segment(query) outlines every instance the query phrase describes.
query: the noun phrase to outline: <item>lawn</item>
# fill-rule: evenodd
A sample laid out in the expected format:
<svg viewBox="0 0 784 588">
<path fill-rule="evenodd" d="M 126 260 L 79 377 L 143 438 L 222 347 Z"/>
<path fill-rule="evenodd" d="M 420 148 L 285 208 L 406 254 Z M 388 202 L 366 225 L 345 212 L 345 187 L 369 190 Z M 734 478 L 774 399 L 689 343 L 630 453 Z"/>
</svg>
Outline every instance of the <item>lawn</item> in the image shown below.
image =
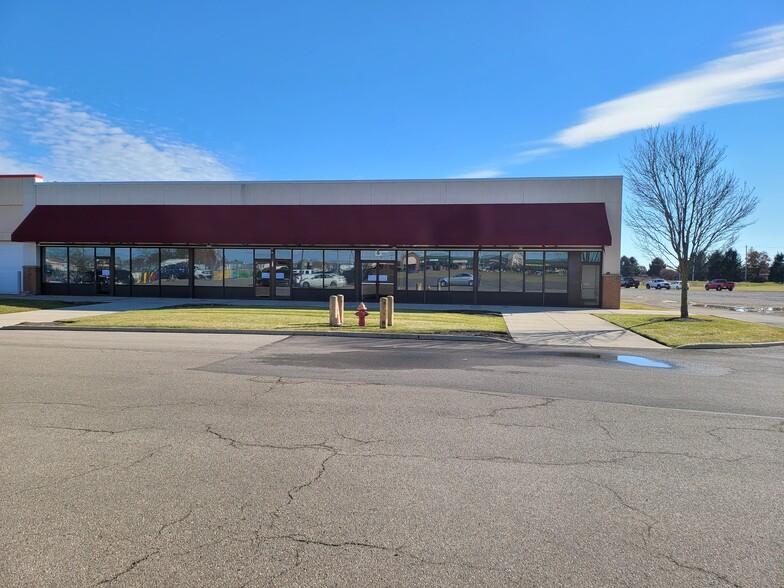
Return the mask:
<svg viewBox="0 0 784 588">
<path fill-rule="evenodd" d="M 422 334 L 463 334 L 508 335 L 505 320 L 498 315 L 449 312 L 395 311 L 395 325 L 382 331 L 379 326 L 379 316 L 377 311 L 371 311 L 367 319 L 367 327 L 362 328 L 357 325 L 358 318 L 347 307 L 344 327 L 329 327 L 329 310 L 313 309 L 265 308 L 211 305 L 213 306 L 194 306 L 123 312 L 58 322 L 76 326 L 236 330 L 292 330 L 407 333 Z"/>
<path fill-rule="evenodd" d="M 632 302 L 622 301 L 621 300 L 620 309 L 633 310 L 660 310 L 659 308 L 649 305 L 636 303 Z"/>
<path fill-rule="evenodd" d="M 772 282 L 764 282 L 760 283 L 754 282 L 736 282 L 735 291 L 752 291 L 759 292 L 780 291 L 784 291 L 784 284 Z M 703 290 L 706 283 L 705 281 L 689 281 L 690 289 L 699 289 Z"/>
<path fill-rule="evenodd" d="M 681 345 L 701 343 L 716 343 L 727 344 L 773 342 L 784 341 L 784 329 L 767 325 L 702 315 L 684 321 L 676 316 L 659 315 L 595 314 L 600 318 L 670 347 L 676 347 Z"/>
<path fill-rule="evenodd" d="M 0 299 L 0 314 L 4 314 L 37 310 L 45 310 L 71 306 L 75 304 L 58 300 L 21 299 Z"/>
</svg>

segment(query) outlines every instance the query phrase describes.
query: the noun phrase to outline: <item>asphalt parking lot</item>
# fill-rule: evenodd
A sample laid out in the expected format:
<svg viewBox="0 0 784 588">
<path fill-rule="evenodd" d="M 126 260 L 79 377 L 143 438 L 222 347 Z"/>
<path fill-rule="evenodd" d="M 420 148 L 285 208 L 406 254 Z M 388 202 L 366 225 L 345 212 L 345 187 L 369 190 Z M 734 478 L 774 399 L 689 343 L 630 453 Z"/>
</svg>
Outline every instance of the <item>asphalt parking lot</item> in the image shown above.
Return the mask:
<svg viewBox="0 0 784 588">
<path fill-rule="evenodd" d="M 751 291 L 706 291 L 700 288 L 690 288 L 689 293 L 689 303 L 695 306 L 712 305 L 753 309 L 764 309 L 773 308 L 784 309 L 784 291 L 759 292 Z M 621 288 L 622 300 L 661 307 L 675 309 L 679 308 L 681 291 L 673 289 L 667 290 L 646 289 L 642 282 L 639 288 Z"/>
<path fill-rule="evenodd" d="M 651 351 L 648 356 L 671 367 L 649 368 L 623 363 L 617 354 L 521 347 L 516 344 L 260 336 L 0 331 L 1 366 L 0 586 L 784 586 L 784 391 L 781 375 L 784 348 L 708 351 Z"/>
</svg>

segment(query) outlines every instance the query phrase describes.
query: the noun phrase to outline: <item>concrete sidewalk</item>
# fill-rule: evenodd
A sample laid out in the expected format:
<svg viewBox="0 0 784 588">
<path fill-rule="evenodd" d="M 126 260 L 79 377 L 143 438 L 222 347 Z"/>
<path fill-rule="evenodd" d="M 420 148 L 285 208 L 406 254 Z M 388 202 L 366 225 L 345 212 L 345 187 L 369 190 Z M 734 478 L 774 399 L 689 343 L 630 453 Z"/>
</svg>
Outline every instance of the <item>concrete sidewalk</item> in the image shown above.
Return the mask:
<svg viewBox="0 0 784 588">
<path fill-rule="evenodd" d="M 605 321 L 593 315 L 599 309 L 574 309 L 528 308 L 526 310 L 503 314 L 509 331 L 515 342 L 530 345 L 543 345 L 581 347 L 604 347 L 634 349 L 668 349 L 667 347 Z"/>
</svg>

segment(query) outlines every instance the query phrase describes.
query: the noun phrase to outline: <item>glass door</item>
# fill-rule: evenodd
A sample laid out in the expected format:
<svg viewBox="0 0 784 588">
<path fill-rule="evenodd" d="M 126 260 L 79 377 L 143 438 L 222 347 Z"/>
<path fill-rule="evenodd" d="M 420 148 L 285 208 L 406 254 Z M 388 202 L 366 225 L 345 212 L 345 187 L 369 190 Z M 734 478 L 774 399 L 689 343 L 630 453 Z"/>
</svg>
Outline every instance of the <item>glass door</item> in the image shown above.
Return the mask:
<svg viewBox="0 0 784 588">
<path fill-rule="evenodd" d="M 270 298 L 271 294 L 271 285 L 272 279 L 271 275 L 272 267 L 271 259 L 254 259 L 254 280 L 255 296 L 259 298 Z"/>
<path fill-rule="evenodd" d="M 280 259 L 276 259 L 275 264 L 275 283 L 274 295 L 275 299 L 291 299 L 291 288 L 292 264 L 291 260 Z"/>
<path fill-rule="evenodd" d="M 394 294 L 394 285 L 396 266 L 395 261 L 373 261 L 373 262 L 362 262 L 362 296 L 364 301 L 377 301 L 380 297 Z"/>
<path fill-rule="evenodd" d="M 101 295 L 110 295 L 111 293 L 112 280 L 111 261 L 111 257 L 96 257 L 96 294 Z"/>
<path fill-rule="evenodd" d="M 594 264 L 583 264 L 581 271 L 581 302 L 583 306 L 599 306 L 599 301 L 600 265 Z"/>
</svg>

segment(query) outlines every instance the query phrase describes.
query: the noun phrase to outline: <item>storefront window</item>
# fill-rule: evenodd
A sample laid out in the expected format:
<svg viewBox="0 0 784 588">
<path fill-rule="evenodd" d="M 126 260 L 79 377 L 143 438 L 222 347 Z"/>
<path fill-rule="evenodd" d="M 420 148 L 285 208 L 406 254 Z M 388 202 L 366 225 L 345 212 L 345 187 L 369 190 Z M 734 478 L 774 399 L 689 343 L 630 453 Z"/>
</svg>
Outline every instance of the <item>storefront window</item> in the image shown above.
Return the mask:
<svg viewBox="0 0 784 588">
<path fill-rule="evenodd" d="M 131 269 L 131 252 L 130 248 L 115 248 L 114 253 L 114 271 L 115 285 L 129 285 L 133 283 Z"/>
<path fill-rule="evenodd" d="M 224 251 L 225 259 L 225 287 L 251 287 L 253 276 L 253 249 L 227 249 Z"/>
<path fill-rule="evenodd" d="M 449 283 L 451 291 L 473 291 L 474 287 L 474 258 L 473 251 L 467 251 L 459 250 L 450 252 L 450 268 Z"/>
<path fill-rule="evenodd" d="M 406 259 L 406 250 L 401 250 L 397 252 L 397 260 L 396 269 L 397 273 L 396 282 L 396 288 L 399 290 L 405 290 L 407 286 L 406 285 L 407 280 Z"/>
<path fill-rule="evenodd" d="M 422 291 L 425 287 L 425 272 L 426 268 L 425 257 L 425 252 L 420 249 L 415 251 L 407 251 L 404 262 L 405 270 L 407 274 L 407 289 L 414 291 Z M 398 283 L 398 288 L 402 288 L 402 284 Z"/>
<path fill-rule="evenodd" d="M 582 251 L 581 254 L 581 263 L 601 263 L 601 257 L 602 253 L 599 251 Z"/>
<path fill-rule="evenodd" d="M 430 250 L 426 252 L 425 264 L 426 268 L 426 276 L 425 289 L 431 291 L 449 291 L 449 251 Z"/>
<path fill-rule="evenodd" d="M 534 252 L 529 251 L 525 253 L 525 292 L 530 293 L 539 293 L 543 291 L 544 261 L 544 253 L 536 251 Z"/>
<path fill-rule="evenodd" d="M 223 287 L 223 282 L 224 267 L 223 260 L 223 249 L 194 249 L 194 283 L 196 286 Z"/>
<path fill-rule="evenodd" d="M 521 251 L 502 251 L 499 269 L 500 273 L 500 288 L 502 292 L 516 292 L 518 293 L 523 291 L 524 275 L 524 253 Z"/>
<path fill-rule="evenodd" d="M 69 283 L 74 284 L 95 284 L 95 263 L 94 248 L 69 247 Z"/>
<path fill-rule="evenodd" d="M 480 292 L 498 292 L 500 287 L 500 275 L 501 255 L 501 251 L 480 251 L 478 255 L 478 272 L 477 276 L 479 281 L 478 288 Z"/>
<path fill-rule="evenodd" d="M 384 260 L 389 261 L 395 261 L 395 251 L 393 250 L 377 249 L 379 250 L 362 250 L 361 255 L 361 259 L 364 261 L 380 261 Z"/>
<path fill-rule="evenodd" d="M 160 276 L 159 259 L 159 250 L 156 248 L 133 248 L 131 263 L 133 282 L 136 285 L 158 285 Z"/>
<path fill-rule="evenodd" d="M 68 278 L 68 251 L 66 247 L 46 247 L 44 253 L 44 283 L 66 283 Z"/>
<path fill-rule="evenodd" d="M 545 273 L 544 280 L 546 293 L 567 293 L 568 289 L 568 252 L 556 252 L 550 251 L 545 253 Z"/>
<path fill-rule="evenodd" d="M 355 282 L 355 255 L 353 250 L 324 250 L 325 289 L 352 289 Z"/>
<path fill-rule="evenodd" d="M 162 248 L 160 253 L 161 257 L 161 277 L 162 283 L 166 285 L 185 286 L 189 286 L 190 273 L 189 250 L 185 248 Z"/>
</svg>

